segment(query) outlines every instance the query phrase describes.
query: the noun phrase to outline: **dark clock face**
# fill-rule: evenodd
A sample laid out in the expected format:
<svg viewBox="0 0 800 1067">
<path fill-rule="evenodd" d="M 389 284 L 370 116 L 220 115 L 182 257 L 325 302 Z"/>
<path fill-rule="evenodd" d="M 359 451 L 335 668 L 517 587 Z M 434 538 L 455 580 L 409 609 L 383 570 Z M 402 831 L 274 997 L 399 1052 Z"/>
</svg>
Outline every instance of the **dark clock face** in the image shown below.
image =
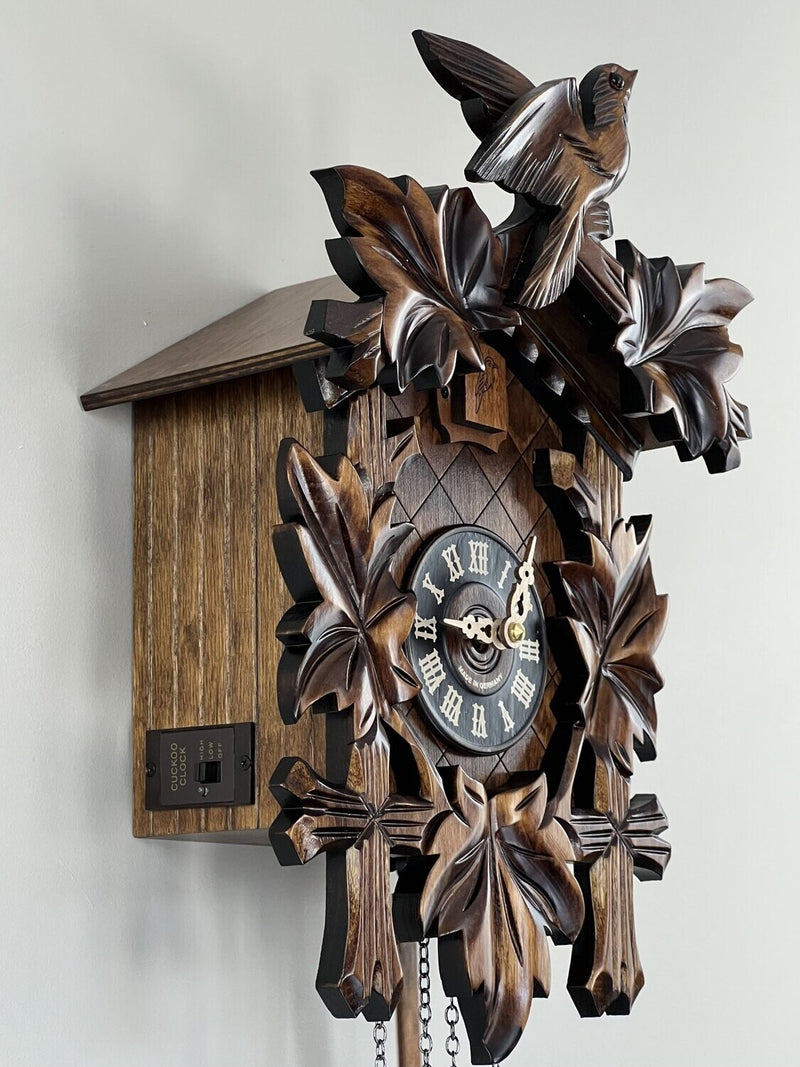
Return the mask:
<svg viewBox="0 0 800 1067">
<path fill-rule="evenodd" d="M 425 547 L 409 582 L 418 602 L 414 627 L 407 641 L 407 650 L 422 687 L 417 702 L 437 731 L 462 748 L 481 753 L 497 752 L 514 743 L 530 724 L 540 704 L 545 684 L 547 660 L 543 611 L 534 587 L 533 551 L 522 561 L 497 535 L 478 527 L 458 527 L 436 537 Z"/>
</svg>

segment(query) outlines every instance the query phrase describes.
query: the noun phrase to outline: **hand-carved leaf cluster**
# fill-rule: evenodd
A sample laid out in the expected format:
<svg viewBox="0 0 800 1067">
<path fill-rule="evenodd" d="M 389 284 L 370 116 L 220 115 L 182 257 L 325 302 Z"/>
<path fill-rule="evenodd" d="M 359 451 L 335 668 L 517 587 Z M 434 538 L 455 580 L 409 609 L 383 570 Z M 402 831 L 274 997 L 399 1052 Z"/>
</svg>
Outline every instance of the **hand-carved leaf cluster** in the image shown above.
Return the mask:
<svg viewBox="0 0 800 1067">
<path fill-rule="evenodd" d="M 347 1016 L 362 1013 L 369 1019 L 386 1019 L 395 1008 L 402 987 L 403 977 L 392 920 L 390 866 L 392 855 L 418 852 L 430 819 L 447 804 L 437 775 L 416 745 L 407 750 L 419 773 L 408 777 L 409 796 L 391 792 L 390 764 L 395 743 L 410 745 L 410 739 L 384 729 L 380 721 L 371 740 L 353 743 L 347 781 L 342 786 L 321 777 L 303 760 L 285 757 L 272 777 L 271 788 L 284 809 L 270 830 L 270 839 L 281 864 L 306 863 L 322 851 L 328 855 L 327 876 L 329 891 L 325 935 L 317 982 L 319 992 L 334 1014 Z M 396 712 L 390 712 L 393 725 L 402 732 L 404 719 Z M 331 937 L 332 926 L 340 932 Z"/>
<path fill-rule="evenodd" d="M 412 382 L 418 387 L 439 387 L 449 382 L 456 370 L 484 370 L 479 341 L 481 332 L 505 328 L 520 322 L 517 312 L 502 305 L 503 252 L 489 222 L 469 190 L 440 188 L 429 193 L 410 177 L 392 180 L 362 167 L 344 166 L 317 174 L 350 255 L 335 242 L 331 257 L 344 280 L 371 304 L 369 316 L 365 316 L 362 303 L 352 304 L 352 330 L 346 329 L 346 304 L 337 304 L 338 327 L 330 328 L 330 309 L 313 308 L 306 332 L 338 348 L 328 371 L 333 379 L 361 390 L 377 382 L 403 390 Z M 374 296 L 384 293 L 382 317 L 374 315 Z"/>
<path fill-rule="evenodd" d="M 296 674 L 287 688 L 293 706 L 288 715 L 295 717 L 323 697 L 334 695 L 339 711 L 353 705 L 355 737 L 365 737 L 373 728 L 382 708 L 411 699 L 419 689 L 402 647 L 414 620 L 414 595 L 400 591 L 392 575 L 392 564 L 398 548 L 413 529 L 409 524 L 389 525 L 395 497 L 387 493 L 372 501 L 353 463 L 341 456 L 335 476 L 331 476 L 296 442 L 286 441 L 278 461 L 283 484 L 279 491 L 291 512 L 294 508 L 301 521 L 276 529 L 276 546 L 287 536 L 294 540 L 321 603 L 288 612 L 278 627 L 278 636 L 293 650 L 307 644 Z M 297 601 L 310 600 L 309 589 L 297 572 L 297 554 L 279 551 L 284 576 Z"/>
<path fill-rule="evenodd" d="M 338 786 L 323 779 L 303 760 L 287 757 L 278 765 L 270 787 L 283 805 L 284 813 L 271 829 L 271 841 L 283 864 L 307 862 L 323 851 L 362 847 L 368 837 L 381 833 L 393 845 L 403 850 L 418 851 L 424 831 L 435 809 L 432 801 L 427 798 L 389 794 L 377 804 L 366 795 L 344 786 Z"/>
<path fill-rule="evenodd" d="M 739 405 L 733 414 L 725 385 L 736 373 L 742 358 L 742 349 L 730 341 L 727 328 L 734 316 L 753 299 L 744 287 L 729 279 L 704 280 L 703 264 L 677 267 L 668 257 L 650 260 L 628 242 L 618 242 L 617 253 L 626 270 L 626 284 L 634 321 L 620 329 L 614 345 L 624 362 L 628 378 L 623 383 L 623 407 L 630 416 L 656 416 L 666 420 L 664 439 L 678 438 L 683 458 L 695 458 L 718 445 L 729 449 L 738 435 L 747 436 L 746 415 L 743 422 Z M 657 420 L 653 430 L 659 434 Z"/>
<path fill-rule="evenodd" d="M 489 796 L 482 785 L 455 767 L 445 784 L 453 812 L 441 821 L 426 850 L 436 858 L 422 892 L 420 910 L 424 931 L 434 931 L 440 938 L 458 934 L 465 975 L 473 992 L 483 997 L 477 1035 L 470 1033 L 473 1048 L 483 1046 L 496 1062 L 505 1057 L 515 1045 L 527 1020 L 533 996 L 548 995 L 550 980 L 550 964 L 545 932 L 561 940 L 573 940 L 583 922 L 583 898 L 567 863 L 573 858 L 566 832 L 547 811 L 547 782 L 542 774 L 523 785 Z"/>
<path fill-rule="evenodd" d="M 282 810 L 270 829 L 270 840 L 281 865 L 306 863 L 320 853 L 326 853 L 328 894 L 325 932 L 316 988 L 334 1016 L 362 1015 L 372 1020 L 389 1018 L 396 1006 L 404 982 L 392 917 L 391 858 L 419 853 L 432 820 L 449 808 L 440 778 L 398 709 L 386 706 L 370 733 L 349 746 L 348 775 L 343 783 L 325 779 L 304 760 L 289 756 L 281 760 L 269 785 Z"/>
<path fill-rule="evenodd" d="M 632 858 L 634 872 L 640 880 L 656 880 L 662 877 L 671 855 L 671 845 L 660 837 L 668 827 L 668 821 L 657 797 L 652 794 L 641 794 L 633 797 L 623 820 L 619 823 L 611 813 L 592 810 L 574 810 L 571 819 L 571 828 L 578 840 L 578 860 L 592 864 L 614 846 L 625 848 Z"/>
<path fill-rule="evenodd" d="M 586 725 L 586 731 L 594 746 L 608 751 L 626 775 L 632 773 L 634 750 L 642 760 L 655 758 L 656 713 L 654 695 L 664 684 L 653 658 L 667 620 L 667 596 L 656 594 L 649 555 L 649 535 L 638 539 L 635 526 L 619 519 L 613 529 L 608 547 L 597 535 L 587 534 L 591 557 L 589 563 L 563 562 L 550 565 L 549 570 L 561 617 L 548 631 L 562 675 L 569 672 L 574 680 L 574 706 Z"/>
<path fill-rule="evenodd" d="M 360 848 L 368 837 L 379 834 L 400 854 L 419 853 L 431 819 L 449 809 L 439 774 L 420 746 L 402 714 L 390 707 L 371 741 L 358 741 L 351 746 L 347 781 L 343 786 L 325 779 L 303 759 L 284 756 L 273 774 L 269 787 L 281 805 L 282 813 L 270 829 L 271 842 L 282 865 L 308 862 L 321 852 Z M 408 794 L 390 792 L 390 781 L 397 785 L 398 776 Z M 395 761 L 402 763 L 402 774 L 392 767 Z"/>
</svg>

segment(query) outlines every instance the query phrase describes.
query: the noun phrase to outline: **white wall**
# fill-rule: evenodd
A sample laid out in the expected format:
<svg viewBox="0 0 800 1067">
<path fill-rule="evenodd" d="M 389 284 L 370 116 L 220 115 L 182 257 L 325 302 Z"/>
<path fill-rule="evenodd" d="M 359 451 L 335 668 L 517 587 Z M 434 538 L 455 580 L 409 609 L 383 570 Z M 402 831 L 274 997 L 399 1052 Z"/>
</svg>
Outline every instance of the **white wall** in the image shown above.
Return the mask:
<svg viewBox="0 0 800 1067">
<path fill-rule="evenodd" d="M 580 1020 L 563 988 L 569 952 L 557 950 L 553 997 L 538 1003 L 513 1063 L 605 1067 L 795 1063 L 798 845 L 796 838 L 798 507 L 796 488 L 798 154 L 794 67 L 800 25 L 794 0 L 534 3 L 421 2 L 143 0 L 3 0 L 0 50 L 2 413 L 2 690 L 4 823 L 0 880 L 0 1062 L 11 1067 L 347 1065 L 371 1063 L 369 1026 L 330 1020 L 313 990 L 322 916 L 322 865 L 281 871 L 267 849 L 134 841 L 130 834 L 130 417 L 128 409 L 82 414 L 77 394 L 268 289 L 328 272 L 322 241 L 334 233 L 310 168 L 349 162 L 455 185 L 474 142 L 456 107 L 425 72 L 408 35 L 418 25 L 480 43 L 539 80 L 582 72 L 609 58 L 641 69 L 631 106 L 632 166 L 614 201 L 617 231 L 651 255 L 707 261 L 710 275 L 727 274 L 750 285 L 758 297 L 733 330 L 748 355 L 734 393 L 751 405 L 756 434 L 739 472 L 715 478 L 667 453 L 643 458 L 626 509 L 656 512 L 653 552 L 659 588 L 672 594 L 672 618 L 659 660 L 669 683 L 660 698 L 660 759 L 639 774 L 638 789 L 656 789 L 671 816 L 674 857 L 663 884 L 638 887 L 639 937 L 648 982 L 630 1019 Z M 482 189 L 480 201 L 500 219 L 503 194 Z"/>
</svg>

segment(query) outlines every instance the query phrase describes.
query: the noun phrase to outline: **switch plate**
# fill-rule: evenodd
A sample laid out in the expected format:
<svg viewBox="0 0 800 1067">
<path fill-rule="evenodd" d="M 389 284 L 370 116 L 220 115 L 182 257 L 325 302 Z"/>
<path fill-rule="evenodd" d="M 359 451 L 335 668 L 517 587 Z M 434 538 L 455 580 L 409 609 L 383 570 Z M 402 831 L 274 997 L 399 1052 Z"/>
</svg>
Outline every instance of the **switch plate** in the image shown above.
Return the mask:
<svg viewBox="0 0 800 1067">
<path fill-rule="evenodd" d="M 152 811 L 197 807 L 242 805 L 255 803 L 254 749 L 254 723 L 231 724 L 148 731 L 146 739 L 146 771 L 145 808 Z"/>
</svg>

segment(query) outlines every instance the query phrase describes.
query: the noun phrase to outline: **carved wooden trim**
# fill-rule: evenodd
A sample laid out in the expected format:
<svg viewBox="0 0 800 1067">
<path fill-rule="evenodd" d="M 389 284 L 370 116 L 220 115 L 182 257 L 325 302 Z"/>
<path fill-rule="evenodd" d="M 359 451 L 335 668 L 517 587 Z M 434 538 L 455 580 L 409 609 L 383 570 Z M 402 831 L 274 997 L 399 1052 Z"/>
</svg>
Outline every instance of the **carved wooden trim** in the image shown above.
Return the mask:
<svg viewBox="0 0 800 1067">
<path fill-rule="evenodd" d="M 492 794 L 458 767 L 442 772 L 452 812 L 439 822 L 423 850 L 435 860 L 421 889 L 419 910 L 423 933 L 438 936 L 441 974 L 446 994 L 459 997 L 469 1037 L 473 1063 L 494 1063 L 506 1057 L 518 1041 L 527 1020 L 533 998 L 549 995 L 550 965 L 545 933 L 562 942 L 576 937 L 583 919 L 583 900 L 568 865 L 573 853 L 567 836 L 547 807 L 547 782 L 543 775 L 529 776 L 517 786 Z M 400 897 L 410 889 L 401 876 Z"/>
<path fill-rule="evenodd" d="M 397 550 L 412 529 L 408 524 L 389 525 L 395 499 L 387 487 L 374 496 L 354 465 L 344 456 L 331 457 L 323 464 L 314 460 L 296 441 L 284 440 L 278 458 L 278 498 L 285 525 L 275 528 L 275 546 L 284 578 L 296 602 L 280 622 L 277 634 L 287 647 L 279 669 L 278 690 L 282 715 L 288 723 L 314 705 L 347 714 L 349 727 L 329 729 L 330 764 L 335 768 L 349 751 L 343 784 L 322 777 L 304 761 L 285 757 L 272 777 L 272 791 L 284 808 L 269 835 L 280 863 L 304 863 L 322 851 L 327 852 L 327 921 L 316 987 L 332 1014 L 339 1016 L 362 1014 L 372 1020 L 390 1018 L 402 989 L 402 974 L 391 916 L 390 868 L 393 857 L 420 850 L 428 821 L 448 807 L 438 776 L 394 707 L 408 702 L 419 688 L 401 646 L 414 620 L 414 597 L 399 590 L 393 576 Z"/>
<path fill-rule="evenodd" d="M 705 281 L 702 263 L 678 267 L 667 257 L 653 261 L 644 256 L 628 241 L 617 242 L 617 256 L 623 266 L 632 321 L 618 332 L 614 347 L 624 361 L 621 389 L 622 408 L 626 415 L 647 418 L 657 440 L 674 443 L 681 460 L 703 457 L 710 472 L 730 470 L 740 464 L 738 439 L 751 436 L 748 411 L 729 396 L 725 384 L 736 373 L 742 358 L 742 348 L 730 342 L 727 326 L 736 314 L 753 300 L 748 290 L 727 278 Z"/>
<path fill-rule="evenodd" d="M 577 804 L 590 797 L 593 808 L 573 810 L 570 829 L 576 840 L 579 860 L 574 869 L 586 902 L 586 922 L 574 945 L 567 986 L 580 1015 L 628 1014 L 645 981 L 636 941 L 633 901 L 633 875 L 643 880 L 661 878 L 670 856 L 670 846 L 659 837 L 667 827 L 666 817 L 654 795 L 643 795 L 629 799 L 629 780 L 606 753 L 598 754 L 590 738 L 585 750 L 576 791 Z"/>
<path fill-rule="evenodd" d="M 585 1017 L 606 1014 L 627 1014 L 644 984 L 644 975 L 636 943 L 633 896 L 633 859 L 618 835 L 614 835 L 609 846 L 595 854 L 591 863 L 576 863 L 575 873 L 584 894 L 587 919 L 573 949 L 567 984 L 568 990 L 580 1014 Z M 594 806 L 614 825 L 622 824 L 629 807 L 629 781 L 607 757 L 596 760 L 592 792 Z M 585 757 L 594 751 L 590 743 L 584 750 Z M 585 816 L 579 815 L 579 827 L 584 830 Z M 582 771 L 592 762 L 584 758 Z"/>
<path fill-rule="evenodd" d="M 505 362 L 499 354 L 487 345 L 481 344 L 484 369 L 478 373 L 454 377 L 449 386 L 435 393 L 435 417 L 442 439 L 447 443 L 473 442 L 490 451 L 497 453 L 508 432 L 508 397 Z"/>
<path fill-rule="evenodd" d="M 669 860 L 671 847 L 659 837 L 668 827 L 667 819 L 658 799 L 652 793 L 633 796 L 620 821 L 616 821 L 607 811 L 585 810 L 576 809 L 572 812 L 571 823 L 578 840 L 577 857 L 582 862 L 592 863 L 607 853 L 611 847 L 618 845 L 626 850 L 633 860 L 634 872 L 640 880 L 660 879 Z"/>
<path fill-rule="evenodd" d="M 656 719 L 653 696 L 664 684 L 652 658 L 666 623 L 667 597 L 655 593 L 649 556 L 649 517 L 627 523 L 618 519 L 606 544 L 593 533 L 588 534 L 590 562 L 564 562 L 547 566 L 558 614 L 552 625 L 554 652 L 563 676 L 571 678 L 575 714 L 585 722 L 588 734 L 600 751 L 607 751 L 625 776 L 632 774 L 634 750 L 640 759 L 654 759 Z"/>
<path fill-rule="evenodd" d="M 297 605 L 282 618 L 276 634 L 287 647 L 279 670 L 279 706 L 286 723 L 325 697 L 332 697 L 338 711 L 353 707 L 356 740 L 369 735 L 386 707 L 410 700 L 419 689 L 402 647 L 414 620 L 414 597 L 399 590 L 391 574 L 395 552 L 413 529 L 409 524 L 390 526 L 394 498 L 389 492 L 371 499 L 355 467 L 345 457 L 336 458 L 334 474 L 330 475 L 295 441 L 287 440 L 282 443 L 278 466 L 278 496 L 282 514 L 289 522 L 275 529 L 274 540 L 283 575 Z"/>
<path fill-rule="evenodd" d="M 371 738 L 353 743 L 346 783 L 340 787 L 322 778 L 305 762 L 287 756 L 277 767 L 270 786 L 283 808 L 269 835 L 281 864 L 304 863 L 323 851 L 328 853 L 326 925 L 316 987 L 332 1014 L 345 1017 L 362 1013 L 369 1020 L 388 1019 L 394 1010 L 402 988 L 403 977 L 391 915 L 390 865 L 392 856 L 420 850 L 427 825 L 445 802 L 435 773 L 417 750 L 419 795 L 405 796 L 392 792 L 392 758 L 390 736 L 379 721 Z M 390 712 L 386 716 L 402 731 L 402 721 Z"/>
<path fill-rule="evenodd" d="M 577 559 L 549 565 L 548 573 L 558 614 L 549 620 L 548 633 L 562 679 L 552 706 L 563 722 L 550 744 L 549 761 L 566 748 L 561 781 L 555 800 L 555 814 L 565 822 L 576 849 L 575 873 L 585 896 L 586 920 L 575 943 L 567 986 L 581 1015 L 627 1014 L 645 981 L 636 943 L 633 912 L 632 876 L 660 877 L 669 857 L 669 846 L 659 838 L 667 823 L 655 797 L 629 798 L 629 780 L 633 772 L 635 752 L 641 759 L 655 758 L 655 695 L 663 683 L 652 658 L 666 623 L 666 597 L 655 593 L 649 558 L 649 518 L 614 522 L 607 533 L 603 527 L 597 489 L 572 455 L 543 451 L 536 456 L 535 481 L 557 517 L 565 546 Z"/>
<path fill-rule="evenodd" d="M 388 740 L 379 724 L 371 740 L 355 742 L 346 786 L 337 787 L 319 777 L 306 763 L 288 758 L 279 765 L 270 786 L 285 809 L 270 833 L 279 862 L 305 862 L 321 851 L 328 851 L 326 926 L 317 984 L 321 997 L 335 1017 L 362 1014 L 373 1020 L 389 1018 L 402 987 L 402 974 L 391 922 L 389 871 L 391 843 L 397 838 L 418 844 L 431 806 L 420 799 L 393 797 L 390 793 Z"/>
<path fill-rule="evenodd" d="M 704 281 L 702 269 L 645 258 L 627 241 L 607 249 L 613 226 L 606 198 L 625 177 L 629 156 L 627 110 L 636 73 L 613 63 L 538 86 L 504 62 L 466 43 L 417 30 L 420 55 L 441 86 L 458 101 L 479 143 L 465 170 L 468 180 L 495 182 L 515 197 L 509 218 L 494 228 L 467 189 L 431 188 L 350 165 L 316 173 L 340 237 L 328 245 L 332 263 L 357 299 L 314 302 L 306 332 L 332 351 L 297 370 L 305 404 L 325 411 L 327 447 L 342 454 L 315 461 L 294 441 L 280 455 L 279 493 L 284 524 L 275 531 L 275 546 L 295 604 L 277 629 L 285 648 L 279 679 L 280 710 L 288 723 L 311 707 L 328 712 L 328 765 L 324 777 L 304 762 L 283 761 L 272 785 L 285 810 L 272 831 L 279 859 L 294 863 L 327 852 L 329 905 L 318 987 L 333 1013 L 385 1018 L 397 1004 L 402 978 L 396 940 L 437 936 L 444 990 L 460 999 L 475 1063 L 495 1063 L 509 1054 L 522 1032 L 534 997 L 547 995 L 550 978 L 547 938 L 574 942 L 568 988 L 582 1015 L 627 1013 L 644 981 L 634 930 L 633 878 L 660 878 L 670 856 L 664 812 L 653 795 L 630 796 L 635 760 L 655 758 L 656 694 L 663 683 L 653 657 L 666 622 L 667 600 L 655 590 L 649 557 L 649 517 L 620 518 L 619 477 L 607 477 L 610 460 L 629 478 L 640 450 L 672 442 L 682 459 L 703 457 L 710 470 L 728 470 L 738 462 L 738 440 L 750 433 L 747 412 L 725 389 L 742 356 L 726 330 L 750 295 L 733 281 Z M 545 517 L 550 545 L 563 543 L 563 555 L 543 557 L 550 590 L 547 632 L 555 660 L 539 735 L 498 753 L 454 754 L 412 702 L 419 687 L 403 649 L 416 607 L 397 576 L 427 539 L 461 523 L 515 531 L 513 552 Z M 561 450 L 539 448 L 533 443 L 548 421 L 544 410 L 558 423 Z M 510 397 L 513 389 L 537 410 L 529 425 Z M 390 865 L 400 870 L 390 902 Z"/>
<path fill-rule="evenodd" d="M 402 392 L 411 382 L 418 388 L 446 386 L 457 369 L 484 371 L 479 334 L 519 323 L 519 313 L 504 305 L 500 287 L 503 265 L 502 246 L 469 190 L 424 189 L 410 177 L 391 179 L 361 167 L 339 167 L 315 173 L 342 238 L 329 244 L 329 253 L 338 274 L 363 300 L 351 305 L 313 305 L 306 332 L 336 347 L 325 376 L 355 391 L 378 383 Z"/>
</svg>

